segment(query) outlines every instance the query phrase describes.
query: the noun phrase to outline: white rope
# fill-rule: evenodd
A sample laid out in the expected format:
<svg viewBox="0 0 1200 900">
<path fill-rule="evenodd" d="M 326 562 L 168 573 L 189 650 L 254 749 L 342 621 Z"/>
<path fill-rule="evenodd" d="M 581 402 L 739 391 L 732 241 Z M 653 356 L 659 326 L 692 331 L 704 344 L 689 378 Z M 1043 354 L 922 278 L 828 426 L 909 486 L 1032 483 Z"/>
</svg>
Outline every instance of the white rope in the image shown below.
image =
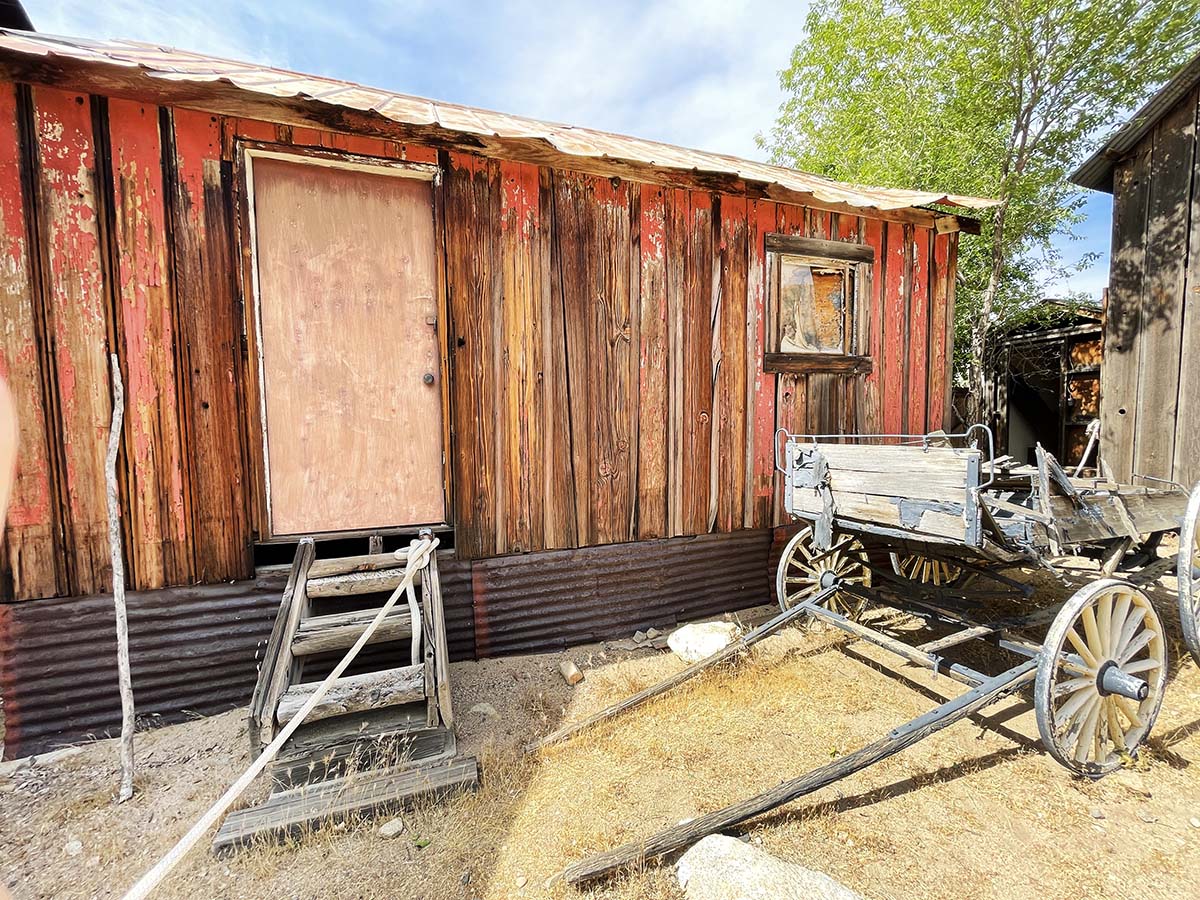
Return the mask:
<svg viewBox="0 0 1200 900">
<path fill-rule="evenodd" d="M 430 555 L 439 543 L 437 537 L 427 540 L 414 540 L 407 551 L 407 562 L 404 579 L 394 591 L 356 642 L 295 715 L 243 774 L 199 820 L 171 850 L 128 891 L 123 900 L 139 900 L 148 896 L 229 808 L 275 756 L 283 745 L 322 699 L 369 640 L 371 636 L 401 596 L 407 592 L 418 570 L 427 564 Z"/>
</svg>

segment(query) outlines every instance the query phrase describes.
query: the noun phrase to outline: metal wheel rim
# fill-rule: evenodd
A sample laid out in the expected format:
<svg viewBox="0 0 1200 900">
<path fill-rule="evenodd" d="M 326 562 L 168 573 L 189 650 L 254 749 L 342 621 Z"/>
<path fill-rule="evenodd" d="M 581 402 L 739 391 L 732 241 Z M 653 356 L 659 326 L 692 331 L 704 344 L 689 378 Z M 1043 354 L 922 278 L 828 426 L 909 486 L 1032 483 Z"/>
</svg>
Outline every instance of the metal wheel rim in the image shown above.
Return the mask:
<svg viewBox="0 0 1200 900">
<path fill-rule="evenodd" d="M 1042 743 L 1055 759 L 1076 773 L 1096 778 L 1121 766 L 1123 760 L 1133 755 L 1149 733 L 1161 704 L 1167 671 L 1167 652 L 1162 623 L 1147 596 L 1126 581 L 1104 578 L 1081 589 L 1068 600 L 1052 624 L 1042 648 L 1035 685 L 1035 710 Z M 1140 701 L 1102 692 L 1098 684 L 1100 670 L 1115 663 L 1124 672 L 1145 680 L 1149 688 L 1146 698 Z"/>
<path fill-rule="evenodd" d="M 1200 482 L 1191 493 L 1180 536 L 1176 570 L 1178 586 L 1178 603 L 1182 629 L 1186 645 L 1196 662 L 1200 666 L 1200 524 Z"/>
<path fill-rule="evenodd" d="M 893 568 L 898 575 L 911 581 L 943 587 L 952 585 L 960 579 L 963 573 L 962 567 L 941 559 L 932 558 L 919 553 L 900 554 L 892 552 L 891 556 Z"/>
<path fill-rule="evenodd" d="M 785 546 L 778 567 L 776 581 L 777 596 L 781 609 L 785 611 L 813 596 L 820 591 L 820 576 L 830 570 L 842 580 L 870 587 L 870 573 L 865 552 L 858 541 L 815 563 L 810 560 L 822 554 L 813 547 L 812 526 L 806 526 L 796 533 Z M 861 615 L 867 603 L 864 599 L 839 591 L 826 601 L 825 607 L 854 621 Z M 844 540 L 844 536 L 834 535 L 834 546 Z"/>
</svg>

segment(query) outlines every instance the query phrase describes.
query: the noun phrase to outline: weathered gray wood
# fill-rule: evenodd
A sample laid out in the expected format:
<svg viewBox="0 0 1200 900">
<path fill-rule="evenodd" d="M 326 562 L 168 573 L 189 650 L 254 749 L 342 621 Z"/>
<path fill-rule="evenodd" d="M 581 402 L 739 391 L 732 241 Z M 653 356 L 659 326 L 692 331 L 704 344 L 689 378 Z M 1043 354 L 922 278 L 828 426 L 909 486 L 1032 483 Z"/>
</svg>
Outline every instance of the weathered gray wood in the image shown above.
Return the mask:
<svg viewBox="0 0 1200 900">
<path fill-rule="evenodd" d="M 118 684 L 122 710 L 122 722 L 120 740 L 121 777 L 117 802 L 123 802 L 133 797 L 135 709 L 130 667 L 127 609 L 125 595 L 125 580 L 118 500 L 119 490 L 116 467 L 124 416 L 125 397 L 118 356 L 114 353 L 110 357 L 112 385 L 112 417 L 105 466 L 106 501 L 117 645 Z M 0 516 L 5 505 L 0 502 Z"/>
<path fill-rule="evenodd" d="M 1200 445 L 1200 324 L 1200 265 L 1200 90 L 1196 90 L 1190 101 L 1196 115 L 1196 132 L 1193 137 L 1197 142 L 1191 184 L 1187 265 L 1183 288 L 1184 306 L 1177 416 L 1175 426 L 1173 480 L 1190 487 L 1200 479 L 1200 454 L 1196 450 Z"/>
<path fill-rule="evenodd" d="M 1139 363 L 1133 473 L 1169 479 L 1173 477 L 1174 442 L 1180 377 L 1184 298 L 1183 292 L 1188 238 L 1187 232 L 1192 171 L 1196 144 L 1195 131 L 1196 105 L 1183 102 L 1161 119 L 1154 128 L 1147 221 L 1144 288 L 1142 299 Z M 1195 447 L 1185 450 L 1194 455 Z"/>
<path fill-rule="evenodd" d="M 301 740 L 301 731 L 297 732 L 296 739 L 276 760 L 271 771 L 272 782 L 277 790 L 315 783 L 370 768 L 425 766 L 455 757 L 456 743 L 454 732 L 444 728 L 422 728 L 424 713 L 415 718 L 353 717 L 356 728 L 328 733 L 334 736 L 328 740 Z M 324 720 L 313 727 L 331 724 L 331 720 Z"/>
<path fill-rule="evenodd" d="M 570 884 L 578 885 L 593 881 L 617 870 L 649 860 L 690 845 L 710 834 L 731 827 L 819 789 L 896 754 L 940 730 L 974 713 L 1032 682 L 1035 676 L 1036 659 L 1006 671 L 860 749 L 740 803 L 729 806 L 660 832 L 643 841 L 629 843 L 571 866 L 562 875 Z"/>
<path fill-rule="evenodd" d="M 1137 395 L 1142 323 L 1142 297 L 1145 279 L 1146 233 L 1152 148 L 1148 140 L 1128 159 L 1118 163 L 1114 172 L 1114 226 L 1111 251 L 1108 301 L 1105 318 L 1104 361 L 1101 370 L 1101 457 L 1118 480 L 1128 481 L 1132 472 L 1134 440 L 1137 427 Z"/>
<path fill-rule="evenodd" d="M 248 733 L 251 745 L 251 756 L 257 756 L 273 732 L 274 710 L 286 685 L 286 677 L 291 670 L 293 656 L 291 648 L 292 640 L 300 619 L 301 606 L 297 591 L 301 590 L 315 552 L 314 542 L 310 539 L 304 539 L 299 543 L 272 632 L 265 647 L 250 705 L 248 720 Z"/>
<path fill-rule="evenodd" d="M 475 758 L 465 758 L 422 769 L 399 767 L 361 773 L 273 794 L 261 805 L 237 811 L 229 815 L 218 831 L 213 843 L 214 851 L 221 852 L 247 845 L 256 840 L 302 835 L 306 830 L 351 817 L 367 817 L 386 810 L 396 809 L 420 800 L 432 800 L 465 790 L 474 790 L 478 784 L 478 767 Z"/>
<path fill-rule="evenodd" d="M 362 555 L 315 560 L 310 570 L 310 578 L 322 578 L 359 572 L 376 571 L 404 567 L 404 561 L 395 557 L 394 553 L 373 553 Z"/>
<path fill-rule="evenodd" d="M 422 587 L 428 586 L 428 602 L 425 614 L 430 618 L 434 639 L 435 661 L 435 684 L 438 706 L 443 726 L 453 729 L 454 719 L 449 676 L 449 653 L 446 632 L 445 613 L 436 558 L 432 557 L 429 565 L 426 570 L 426 580 L 422 582 Z"/>
<path fill-rule="evenodd" d="M 331 687 L 326 695 L 307 717 L 309 722 L 341 715 L 424 700 L 426 696 L 425 666 L 402 667 L 341 678 Z M 280 700 L 276 712 L 276 721 L 282 727 L 301 709 L 320 683 L 294 685 L 289 687 Z"/>
<path fill-rule="evenodd" d="M 297 656 L 309 656 L 320 653 L 344 649 L 352 645 L 377 613 L 377 607 L 344 613 L 309 618 L 301 623 L 292 642 L 292 653 Z M 379 643 L 403 640 L 411 637 L 411 613 L 406 607 L 396 607 L 385 618 L 372 637 L 372 643 Z"/>
<path fill-rule="evenodd" d="M 404 569 L 402 565 L 398 568 L 373 571 L 358 571 L 345 574 L 328 576 L 320 578 L 310 578 L 307 585 L 307 596 L 313 599 L 387 592 L 394 590 L 401 582 L 404 576 Z M 414 580 L 414 585 L 419 583 L 419 578 Z"/>
<path fill-rule="evenodd" d="M 668 692 L 704 671 L 741 654 L 755 644 L 795 620 L 809 614 L 804 606 L 797 606 L 774 617 L 714 654 L 688 666 L 674 675 L 602 710 L 579 722 L 561 727 L 525 747 L 526 752 L 532 752 L 538 749 L 564 740 L 588 728 L 642 705 L 652 699 Z M 816 595 L 811 602 L 821 602 L 833 594 L 834 590 L 826 590 Z"/>
</svg>

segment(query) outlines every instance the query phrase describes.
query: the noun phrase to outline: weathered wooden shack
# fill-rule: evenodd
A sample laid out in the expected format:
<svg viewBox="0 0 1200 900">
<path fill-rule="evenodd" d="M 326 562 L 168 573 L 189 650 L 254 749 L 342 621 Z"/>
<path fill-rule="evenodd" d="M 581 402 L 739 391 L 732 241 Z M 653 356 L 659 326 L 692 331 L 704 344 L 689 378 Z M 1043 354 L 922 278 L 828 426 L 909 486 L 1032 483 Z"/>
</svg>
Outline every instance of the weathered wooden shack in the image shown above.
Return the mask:
<svg viewBox="0 0 1200 900">
<path fill-rule="evenodd" d="M 1077 185 L 1113 194 L 1113 225 L 1101 390 L 1101 452 L 1117 477 L 1123 481 L 1137 475 L 1170 480 L 1190 486 L 1200 479 L 1200 282 L 1200 153 L 1196 142 L 1200 112 L 1200 58 L 1194 58 L 1070 177 Z"/>
<path fill-rule="evenodd" d="M 458 658 L 560 647 L 766 600 L 773 529 L 781 520 L 773 469 L 774 432 L 923 432 L 946 423 L 958 234 L 978 223 L 943 210 L 987 205 L 968 197 L 856 187 L 783 168 L 136 43 L 74 40 L 0 31 L 1 365 L 21 404 L 22 458 L 0 566 L 0 672 L 10 755 L 113 724 L 116 706 L 102 462 L 110 415 L 110 351 L 117 355 L 128 394 L 120 473 L 135 688 L 142 713 L 212 710 L 245 700 L 280 591 L 272 572 L 305 534 L 356 553 L 431 525 L 450 549 L 441 563 L 451 651 Z"/>
</svg>

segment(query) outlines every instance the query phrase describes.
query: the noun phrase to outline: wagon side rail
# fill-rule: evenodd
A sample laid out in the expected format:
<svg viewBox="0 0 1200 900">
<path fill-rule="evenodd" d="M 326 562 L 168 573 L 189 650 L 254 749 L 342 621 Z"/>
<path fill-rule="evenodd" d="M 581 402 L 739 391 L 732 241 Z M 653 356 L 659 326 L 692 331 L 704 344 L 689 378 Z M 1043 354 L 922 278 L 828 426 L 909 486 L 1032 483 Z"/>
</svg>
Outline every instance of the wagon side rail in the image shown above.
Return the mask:
<svg viewBox="0 0 1200 900">
<path fill-rule="evenodd" d="M 776 450 L 783 449 L 784 463 L 778 466 L 785 476 L 784 504 L 788 514 L 813 521 L 817 548 L 828 549 L 834 528 L 900 538 L 978 548 L 983 544 L 980 492 L 991 484 L 993 465 L 985 466 L 984 452 L 978 445 L 987 446 L 988 460 L 994 460 L 991 431 L 982 426 L 957 435 L 793 435 L 785 431 L 777 434 Z"/>
</svg>

